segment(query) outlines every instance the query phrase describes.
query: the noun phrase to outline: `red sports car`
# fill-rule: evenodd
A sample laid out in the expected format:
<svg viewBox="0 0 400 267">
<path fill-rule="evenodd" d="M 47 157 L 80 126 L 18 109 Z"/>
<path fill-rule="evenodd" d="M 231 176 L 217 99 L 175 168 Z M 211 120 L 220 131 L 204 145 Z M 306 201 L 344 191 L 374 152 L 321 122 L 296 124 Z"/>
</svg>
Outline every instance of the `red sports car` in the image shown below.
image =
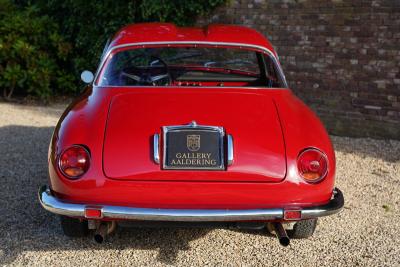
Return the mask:
<svg viewBox="0 0 400 267">
<path fill-rule="evenodd" d="M 212 25 L 202 28 L 180 28 L 168 23 L 146 23 L 125 26 L 106 44 L 96 75 L 84 70 L 81 77 L 88 85 L 84 92 L 64 112 L 53 134 L 48 155 L 50 186 L 40 187 L 39 200 L 45 209 L 61 216 L 61 227 L 67 236 L 83 236 L 91 229 L 96 230 L 95 239 L 100 243 L 118 224 L 199 225 L 226 227 L 240 227 L 267 228 L 276 234 L 282 245 L 289 245 L 289 237 L 304 238 L 313 235 L 318 217 L 335 214 L 343 207 L 344 201 L 341 191 L 334 187 L 335 156 L 329 137 L 320 121 L 308 107 L 294 95 L 288 87 L 276 53 L 268 40 L 259 33 L 246 27 L 226 25 Z"/>
</svg>

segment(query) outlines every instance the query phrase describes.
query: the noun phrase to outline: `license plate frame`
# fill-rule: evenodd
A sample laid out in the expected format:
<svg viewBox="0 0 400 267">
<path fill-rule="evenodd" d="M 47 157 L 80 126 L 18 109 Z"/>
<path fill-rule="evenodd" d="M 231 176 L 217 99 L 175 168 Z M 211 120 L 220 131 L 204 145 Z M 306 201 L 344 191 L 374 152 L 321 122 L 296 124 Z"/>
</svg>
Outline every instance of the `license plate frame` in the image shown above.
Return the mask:
<svg viewBox="0 0 400 267">
<path fill-rule="evenodd" d="M 224 147 L 224 142 L 225 132 L 223 127 L 198 125 L 195 123 L 187 125 L 175 126 L 163 126 L 163 169 L 170 170 L 208 170 L 212 171 L 225 170 Z"/>
</svg>

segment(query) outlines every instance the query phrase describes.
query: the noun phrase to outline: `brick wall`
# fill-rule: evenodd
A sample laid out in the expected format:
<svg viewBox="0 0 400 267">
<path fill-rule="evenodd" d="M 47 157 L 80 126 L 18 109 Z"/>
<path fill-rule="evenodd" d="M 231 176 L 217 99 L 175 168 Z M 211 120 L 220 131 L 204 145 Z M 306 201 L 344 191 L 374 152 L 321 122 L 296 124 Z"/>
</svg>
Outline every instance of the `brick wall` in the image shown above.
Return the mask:
<svg viewBox="0 0 400 267">
<path fill-rule="evenodd" d="M 352 136 L 400 139 L 400 0 L 384 0 L 378 1 L 358 0 L 352 1 L 346 0 L 230 0 L 227 5 L 219 8 L 212 14 L 205 18 L 200 18 L 197 24 L 202 25 L 210 23 L 223 23 L 242 24 L 258 30 L 268 37 L 278 52 L 286 76 L 290 86 L 297 95 L 302 99 L 319 115 L 329 132 L 333 134 Z"/>
</svg>

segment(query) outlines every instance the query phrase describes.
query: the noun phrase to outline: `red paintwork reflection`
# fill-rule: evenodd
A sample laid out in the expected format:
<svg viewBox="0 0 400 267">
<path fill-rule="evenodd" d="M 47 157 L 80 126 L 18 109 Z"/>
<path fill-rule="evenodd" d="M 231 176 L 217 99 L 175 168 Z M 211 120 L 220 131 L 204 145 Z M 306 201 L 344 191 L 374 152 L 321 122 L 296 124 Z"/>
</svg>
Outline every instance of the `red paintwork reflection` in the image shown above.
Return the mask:
<svg viewBox="0 0 400 267">
<path fill-rule="evenodd" d="M 106 177 L 133 180 L 210 181 L 279 181 L 285 177 L 286 168 L 283 139 L 278 117 L 272 98 L 268 96 L 268 91 L 208 88 L 154 89 L 144 88 L 136 88 L 130 93 L 117 95 L 112 98 L 109 112 L 104 144 L 104 170 Z M 227 171 L 193 171 L 163 170 L 151 160 L 152 156 L 151 144 L 148 142 L 155 133 L 161 133 L 161 126 L 180 125 L 189 123 L 194 120 L 201 125 L 221 126 L 225 128 L 226 133 L 233 135 L 235 147 L 235 164 L 229 167 Z"/>
<path fill-rule="evenodd" d="M 152 42 L 214 42 L 237 43 L 260 46 L 264 47 L 275 53 L 273 48 L 269 41 L 260 33 L 250 28 L 236 25 L 221 25 L 215 24 L 200 28 L 192 27 L 188 28 L 184 27 L 177 27 L 173 24 L 169 23 L 139 23 L 125 26 L 119 31 L 115 35 L 109 47 L 133 43 Z"/>
<path fill-rule="evenodd" d="M 335 161 L 334 154 L 330 140 L 318 118 L 298 99 L 288 89 L 192 88 L 188 87 L 176 88 L 106 88 L 96 87 L 90 88 L 66 110 L 55 130 L 50 149 L 49 170 L 52 189 L 61 198 L 76 202 L 96 204 L 109 204 L 146 207 L 175 208 L 245 208 L 278 207 L 295 207 L 299 205 L 313 205 L 327 202 L 330 198 L 334 183 Z M 128 99 L 135 96 L 137 90 L 144 90 L 147 99 L 155 100 L 150 95 L 163 95 L 167 101 L 176 104 L 179 111 L 179 102 L 174 102 L 174 95 L 183 94 L 210 95 L 221 94 L 220 108 L 215 117 L 210 116 L 205 122 L 226 127 L 228 133 L 242 135 L 246 130 L 241 128 L 249 124 L 249 121 L 234 120 L 228 116 L 231 112 L 237 113 L 246 112 L 236 98 L 240 94 L 245 100 L 248 95 L 255 94 L 266 99 L 264 110 L 269 110 L 269 101 L 274 101 L 278 111 L 282 134 L 284 138 L 287 167 L 285 179 L 279 182 L 244 182 L 247 176 L 242 176 L 239 182 L 143 181 L 116 180 L 105 177 L 103 169 L 103 145 L 106 152 L 108 147 L 104 140 L 107 118 L 111 100 L 117 96 L 123 101 L 125 95 Z M 77 180 L 65 179 L 56 166 L 56 158 L 59 153 L 73 144 L 85 144 L 91 150 L 91 166 L 86 174 Z M 296 165 L 298 153 L 308 147 L 315 147 L 326 153 L 329 163 L 329 171 L 327 177 L 318 184 L 308 184 L 298 174 Z M 226 172 L 226 177 L 231 173 L 234 178 L 236 169 L 242 172 L 255 164 L 254 158 L 263 150 L 267 151 L 267 143 L 252 146 L 258 149 L 250 150 L 252 141 L 261 140 L 262 132 L 277 126 L 256 124 L 260 121 L 260 116 L 247 118 L 261 129 L 254 137 L 247 135 L 245 139 L 234 140 L 238 152 L 243 141 L 247 149 L 243 154 L 235 154 L 236 161 Z M 159 131 L 161 126 L 149 121 L 150 116 L 136 110 L 136 114 L 126 114 L 127 124 L 132 116 L 146 118 L 141 122 L 149 133 Z M 161 119 L 161 108 L 154 108 L 158 116 L 153 118 L 160 123 L 169 121 L 173 124 L 182 124 L 169 117 L 173 111 L 168 109 Z M 196 114 L 206 120 L 201 110 L 195 111 L 191 110 L 189 114 L 181 115 L 180 119 L 191 119 Z M 149 156 L 147 166 L 154 166 L 155 172 L 160 173 L 158 165 L 150 165 L 151 160 Z M 211 172 L 195 172 L 199 176 L 210 176 Z M 260 115 L 265 122 L 272 122 L 271 118 L 265 115 Z M 217 122 L 216 118 L 224 119 L 227 126 Z M 259 171 L 265 180 L 268 176 L 265 171 Z M 237 96 L 224 98 L 225 93 L 228 96 L 232 94 Z M 162 100 L 158 100 L 156 105 L 161 105 Z M 254 173 L 247 177 L 257 177 Z M 164 96 L 170 92 L 172 97 Z M 135 105 L 144 106 L 143 102 Z M 254 108 L 254 115 L 259 114 Z M 154 103 L 146 103 L 150 106 Z"/>
</svg>

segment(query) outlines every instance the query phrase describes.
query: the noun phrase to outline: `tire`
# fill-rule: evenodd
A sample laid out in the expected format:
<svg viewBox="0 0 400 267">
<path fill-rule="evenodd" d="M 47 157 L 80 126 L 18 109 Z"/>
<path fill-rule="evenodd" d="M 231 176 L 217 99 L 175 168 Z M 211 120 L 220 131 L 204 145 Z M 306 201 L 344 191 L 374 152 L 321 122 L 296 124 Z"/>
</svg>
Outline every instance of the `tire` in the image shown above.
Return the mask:
<svg viewBox="0 0 400 267">
<path fill-rule="evenodd" d="M 69 237 L 83 237 L 87 235 L 89 231 L 88 228 L 88 224 L 86 220 L 81 220 L 61 215 L 60 218 L 61 227 L 63 231 L 64 234 Z"/>
<path fill-rule="evenodd" d="M 290 238 L 299 239 L 308 238 L 312 236 L 315 231 L 317 224 L 317 219 L 310 219 L 306 220 L 303 220 L 298 222 L 293 226 L 293 230 L 291 230 L 287 231 Z"/>
</svg>

